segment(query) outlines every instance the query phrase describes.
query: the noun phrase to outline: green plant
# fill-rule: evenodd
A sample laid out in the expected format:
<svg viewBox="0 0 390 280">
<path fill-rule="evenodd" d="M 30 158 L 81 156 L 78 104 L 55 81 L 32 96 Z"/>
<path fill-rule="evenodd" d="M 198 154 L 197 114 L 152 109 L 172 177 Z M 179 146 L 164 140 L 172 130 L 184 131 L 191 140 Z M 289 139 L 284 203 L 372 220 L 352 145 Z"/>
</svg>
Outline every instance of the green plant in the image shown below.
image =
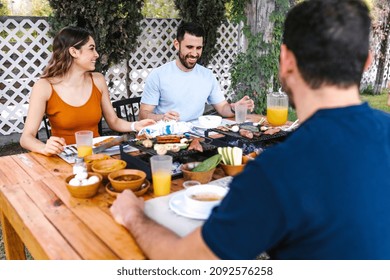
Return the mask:
<svg viewBox="0 0 390 280">
<path fill-rule="evenodd" d="M 210 61 L 216 52 L 217 31 L 222 22 L 226 20 L 225 11 L 225 5 L 228 0 L 174 0 L 176 6 L 179 11 L 179 14 L 183 21 L 187 21 L 196 22 L 203 26 L 205 33 L 203 53 L 201 58 L 200 63 L 204 65 L 208 65 Z"/>
<path fill-rule="evenodd" d="M 6 0 L 2 0 L 0 3 L 0 16 L 9 15 L 10 13 L 10 12 L 7 1 Z"/>
<path fill-rule="evenodd" d="M 142 10 L 142 15 L 146 18 L 177 18 L 178 16 L 178 9 L 177 11 L 174 2 L 174 0 L 144 0 L 144 6 Z"/>
<path fill-rule="evenodd" d="M 262 33 L 252 34 L 251 28 L 247 23 L 248 21 L 245 13 L 245 9 L 250 0 L 232 0 L 231 16 L 234 22 L 244 22 L 243 32 L 248 42 L 248 46 L 245 52 L 242 52 L 237 55 L 231 69 L 231 84 L 230 91 L 233 97 L 233 101 L 237 101 L 246 95 L 250 96 L 255 102 L 255 113 L 264 114 L 266 107 L 266 94 L 271 91 L 276 90 L 280 87 L 278 79 L 278 65 L 284 18 L 290 5 L 288 0 L 275 0 L 275 9 L 270 16 L 273 26 L 272 38 L 270 42 L 265 42 Z"/>
<path fill-rule="evenodd" d="M 48 1 L 49 0 L 32 0 L 32 15 L 37 16 L 47 16 L 51 14 L 52 12 L 52 10 Z"/>
<path fill-rule="evenodd" d="M 101 54 L 95 70 L 105 72 L 113 65 L 129 58 L 137 43 L 137 37 L 141 34 L 140 23 L 142 18 L 141 9 L 143 4 L 143 0 L 118 0 L 114 3 L 110 1 L 97 0 L 81 1 L 67 0 L 69 1 L 57 0 L 49 0 L 53 13 L 49 18 L 52 34 L 57 33 L 61 28 L 71 25 L 87 28 L 93 32 L 97 50 Z"/>
</svg>

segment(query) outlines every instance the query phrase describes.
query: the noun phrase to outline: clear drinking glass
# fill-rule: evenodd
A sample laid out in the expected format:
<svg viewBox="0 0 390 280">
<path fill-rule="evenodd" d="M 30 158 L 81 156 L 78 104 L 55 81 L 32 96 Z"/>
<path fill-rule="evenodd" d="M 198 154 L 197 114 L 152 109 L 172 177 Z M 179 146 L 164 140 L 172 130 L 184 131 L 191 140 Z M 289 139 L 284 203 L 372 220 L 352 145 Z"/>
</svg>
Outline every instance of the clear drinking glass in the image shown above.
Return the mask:
<svg viewBox="0 0 390 280">
<path fill-rule="evenodd" d="M 171 181 L 172 167 L 172 156 L 166 155 L 153 155 L 150 159 L 153 187 L 154 191 L 154 195 L 158 196 L 162 196 L 170 194 Z"/>
<path fill-rule="evenodd" d="M 247 111 L 248 109 L 246 104 L 240 104 L 236 103 L 235 106 L 235 122 L 238 123 L 244 123 L 246 119 L 247 115 Z"/>
<path fill-rule="evenodd" d="M 77 131 L 75 134 L 77 149 L 78 153 L 78 157 L 84 157 L 88 155 L 92 155 L 93 151 L 92 147 L 93 145 L 93 131 L 84 130 L 82 131 Z"/>
</svg>

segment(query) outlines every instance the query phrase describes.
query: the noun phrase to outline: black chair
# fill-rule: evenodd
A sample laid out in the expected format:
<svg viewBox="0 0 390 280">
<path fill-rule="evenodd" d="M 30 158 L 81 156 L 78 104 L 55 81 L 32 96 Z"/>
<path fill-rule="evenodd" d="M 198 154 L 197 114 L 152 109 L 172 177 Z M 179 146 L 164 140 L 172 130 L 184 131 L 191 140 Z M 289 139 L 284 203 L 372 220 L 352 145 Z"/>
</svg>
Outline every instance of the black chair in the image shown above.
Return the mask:
<svg viewBox="0 0 390 280">
<path fill-rule="evenodd" d="M 129 98 L 116 101 L 113 102 L 112 105 L 116 111 L 117 116 L 122 119 L 126 119 L 127 121 L 131 121 L 133 122 L 137 120 L 136 117 L 136 113 L 138 113 L 140 106 L 141 97 L 132 97 L 134 98 Z"/>
<path fill-rule="evenodd" d="M 42 121 L 44 125 L 45 130 L 47 139 L 49 139 L 51 135 L 51 133 L 50 124 L 48 119 L 46 115 L 44 115 Z M 24 116 L 23 118 L 24 124 L 26 121 L 27 116 Z M 37 139 L 41 139 L 39 137 L 39 132 L 37 132 L 36 137 Z"/>
</svg>

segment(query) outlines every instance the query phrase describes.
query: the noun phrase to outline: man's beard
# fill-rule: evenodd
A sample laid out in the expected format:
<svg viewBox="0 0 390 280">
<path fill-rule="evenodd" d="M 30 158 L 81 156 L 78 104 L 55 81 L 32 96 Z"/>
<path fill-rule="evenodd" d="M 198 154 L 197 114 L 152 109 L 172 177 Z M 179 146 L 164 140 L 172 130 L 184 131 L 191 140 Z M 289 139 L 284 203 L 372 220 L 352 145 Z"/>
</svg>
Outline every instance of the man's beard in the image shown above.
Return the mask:
<svg viewBox="0 0 390 280">
<path fill-rule="evenodd" d="M 280 77 L 280 81 L 282 86 L 282 90 L 286 93 L 289 99 L 289 103 L 292 108 L 295 109 L 295 104 L 294 102 L 291 88 L 287 85 L 285 78 Z"/>
<path fill-rule="evenodd" d="M 200 57 L 194 57 L 188 54 L 185 56 L 182 55 L 180 49 L 179 52 L 179 59 L 182 65 L 186 68 L 190 70 L 194 68 L 199 58 Z M 196 60 L 194 64 L 193 65 L 188 63 L 187 60 L 189 58 L 195 58 Z"/>
</svg>

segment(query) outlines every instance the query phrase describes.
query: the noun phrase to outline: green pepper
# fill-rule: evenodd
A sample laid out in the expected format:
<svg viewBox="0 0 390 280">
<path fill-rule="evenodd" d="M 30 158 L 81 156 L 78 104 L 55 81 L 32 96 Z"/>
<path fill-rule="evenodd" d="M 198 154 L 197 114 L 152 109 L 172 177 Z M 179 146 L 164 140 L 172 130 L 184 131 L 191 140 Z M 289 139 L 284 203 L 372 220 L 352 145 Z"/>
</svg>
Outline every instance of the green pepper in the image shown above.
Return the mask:
<svg viewBox="0 0 390 280">
<path fill-rule="evenodd" d="M 203 172 L 208 171 L 216 167 L 220 162 L 222 158 L 223 157 L 219 154 L 217 154 L 205 160 L 195 167 L 192 171 L 195 172 Z"/>
</svg>

